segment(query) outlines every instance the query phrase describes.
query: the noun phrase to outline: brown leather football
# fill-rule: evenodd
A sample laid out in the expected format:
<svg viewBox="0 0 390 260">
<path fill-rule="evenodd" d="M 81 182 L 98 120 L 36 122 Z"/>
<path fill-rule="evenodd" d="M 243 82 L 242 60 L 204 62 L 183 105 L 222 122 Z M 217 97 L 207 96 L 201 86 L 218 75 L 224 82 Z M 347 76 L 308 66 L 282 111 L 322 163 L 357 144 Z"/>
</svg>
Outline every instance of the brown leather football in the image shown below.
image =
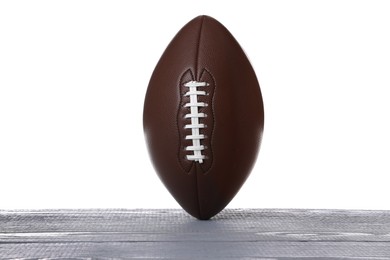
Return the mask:
<svg viewBox="0 0 390 260">
<path fill-rule="evenodd" d="M 264 121 L 263 103 L 260 88 L 253 68 L 237 41 L 223 25 L 209 16 L 198 16 L 181 29 L 167 47 L 152 74 L 145 98 L 143 123 L 146 141 L 152 162 L 159 177 L 176 200 L 188 213 L 199 219 L 208 219 L 218 213 L 232 200 L 247 178 L 256 160 L 262 136 Z"/>
</svg>

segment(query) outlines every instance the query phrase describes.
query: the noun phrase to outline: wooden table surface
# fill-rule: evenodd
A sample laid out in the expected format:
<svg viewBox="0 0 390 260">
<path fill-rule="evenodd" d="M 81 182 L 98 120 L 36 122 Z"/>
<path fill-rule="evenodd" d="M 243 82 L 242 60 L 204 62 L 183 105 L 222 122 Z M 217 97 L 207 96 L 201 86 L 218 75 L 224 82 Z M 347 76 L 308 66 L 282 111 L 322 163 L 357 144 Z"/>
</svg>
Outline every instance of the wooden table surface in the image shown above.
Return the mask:
<svg viewBox="0 0 390 260">
<path fill-rule="evenodd" d="M 50 258 L 73 259 L 141 258 L 186 259 L 348 259 L 390 259 L 390 211 L 307 210 L 259 209 L 227 209 L 209 221 L 200 221 L 191 217 L 181 210 L 175 209 L 98 209 L 94 210 L 64 210 L 0 211 L 0 259 L 35 259 Z"/>
</svg>

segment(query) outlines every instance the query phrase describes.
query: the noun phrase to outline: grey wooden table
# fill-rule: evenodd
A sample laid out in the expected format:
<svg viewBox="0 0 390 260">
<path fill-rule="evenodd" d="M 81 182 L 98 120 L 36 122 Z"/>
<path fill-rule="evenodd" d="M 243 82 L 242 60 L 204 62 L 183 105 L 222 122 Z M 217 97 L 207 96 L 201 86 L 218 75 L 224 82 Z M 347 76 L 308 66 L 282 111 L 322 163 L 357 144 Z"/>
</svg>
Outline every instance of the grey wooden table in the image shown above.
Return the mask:
<svg viewBox="0 0 390 260">
<path fill-rule="evenodd" d="M 257 209 L 227 209 L 209 221 L 199 221 L 187 215 L 181 210 L 140 209 L 136 210 L 116 209 L 105 209 L 103 210 L 47 210 L 25 211 L 0 211 L 0 258 L 5 259 L 15 258 L 22 259 L 60 258 L 65 259 L 149 258 L 178 259 L 347 259 L 390 259 L 390 211 L 305 210 Z"/>
</svg>

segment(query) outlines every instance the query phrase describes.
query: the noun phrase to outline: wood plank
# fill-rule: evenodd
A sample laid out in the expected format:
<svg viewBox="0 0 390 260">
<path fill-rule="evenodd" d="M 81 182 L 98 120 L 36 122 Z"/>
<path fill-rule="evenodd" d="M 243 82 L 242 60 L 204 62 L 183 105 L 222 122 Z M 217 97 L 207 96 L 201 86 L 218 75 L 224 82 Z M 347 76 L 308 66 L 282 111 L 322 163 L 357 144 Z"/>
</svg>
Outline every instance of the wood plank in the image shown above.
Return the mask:
<svg viewBox="0 0 390 260">
<path fill-rule="evenodd" d="M 305 210 L 289 209 L 227 209 L 209 221 L 199 221 L 189 216 L 181 210 L 152 209 L 154 210 L 139 209 L 133 210 L 119 209 L 95 210 L 45 210 L 23 211 L 0 211 L 0 258 L 7 258 L 124 258 L 147 258 L 186 259 L 213 258 L 217 259 L 230 258 L 267 258 L 290 259 L 314 258 L 339 259 L 390 259 L 390 211 Z"/>
<path fill-rule="evenodd" d="M 278 258 L 285 257 L 302 259 L 303 258 L 324 258 L 387 259 L 390 255 L 389 243 L 378 242 L 374 244 L 364 243 L 340 242 L 309 242 L 305 243 L 299 242 L 280 241 L 240 242 L 206 242 L 202 241 L 189 243 L 177 241 L 165 242 L 141 242 L 136 243 L 122 242 L 92 243 L 88 242 L 79 243 L 33 243 L 27 244 L 21 243 L 0 245 L 0 255 L 4 258 L 154 258 L 177 259 L 200 259 L 253 258 L 261 257 L 266 258 Z"/>
</svg>

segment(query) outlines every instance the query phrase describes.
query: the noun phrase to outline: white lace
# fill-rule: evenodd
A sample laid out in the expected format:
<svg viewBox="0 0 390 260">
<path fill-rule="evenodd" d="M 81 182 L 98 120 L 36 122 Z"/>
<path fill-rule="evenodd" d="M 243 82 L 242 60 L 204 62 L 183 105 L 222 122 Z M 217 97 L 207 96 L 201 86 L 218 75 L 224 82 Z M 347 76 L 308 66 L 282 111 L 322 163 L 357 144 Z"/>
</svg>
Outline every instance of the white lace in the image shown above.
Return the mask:
<svg viewBox="0 0 390 260">
<path fill-rule="evenodd" d="M 187 135 L 184 139 L 192 140 L 192 146 L 187 146 L 186 149 L 188 151 L 193 151 L 193 154 L 187 155 L 187 159 L 202 163 L 205 157 L 202 152 L 205 148 L 200 141 L 206 137 L 200 133 L 200 129 L 204 128 L 206 126 L 199 122 L 199 118 L 203 118 L 207 116 L 205 113 L 199 113 L 198 107 L 205 107 L 208 105 L 203 102 L 198 102 L 198 95 L 206 95 L 206 91 L 201 91 L 196 88 L 200 87 L 204 87 L 209 85 L 208 83 L 195 81 L 191 81 L 183 85 L 189 88 L 189 91 L 184 95 L 190 97 L 190 102 L 184 105 L 190 108 L 190 113 L 185 115 L 185 118 L 191 118 L 191 124 L 184 125 L 186 129 L 191 129 L 191 135 Z"/>
</svg>

